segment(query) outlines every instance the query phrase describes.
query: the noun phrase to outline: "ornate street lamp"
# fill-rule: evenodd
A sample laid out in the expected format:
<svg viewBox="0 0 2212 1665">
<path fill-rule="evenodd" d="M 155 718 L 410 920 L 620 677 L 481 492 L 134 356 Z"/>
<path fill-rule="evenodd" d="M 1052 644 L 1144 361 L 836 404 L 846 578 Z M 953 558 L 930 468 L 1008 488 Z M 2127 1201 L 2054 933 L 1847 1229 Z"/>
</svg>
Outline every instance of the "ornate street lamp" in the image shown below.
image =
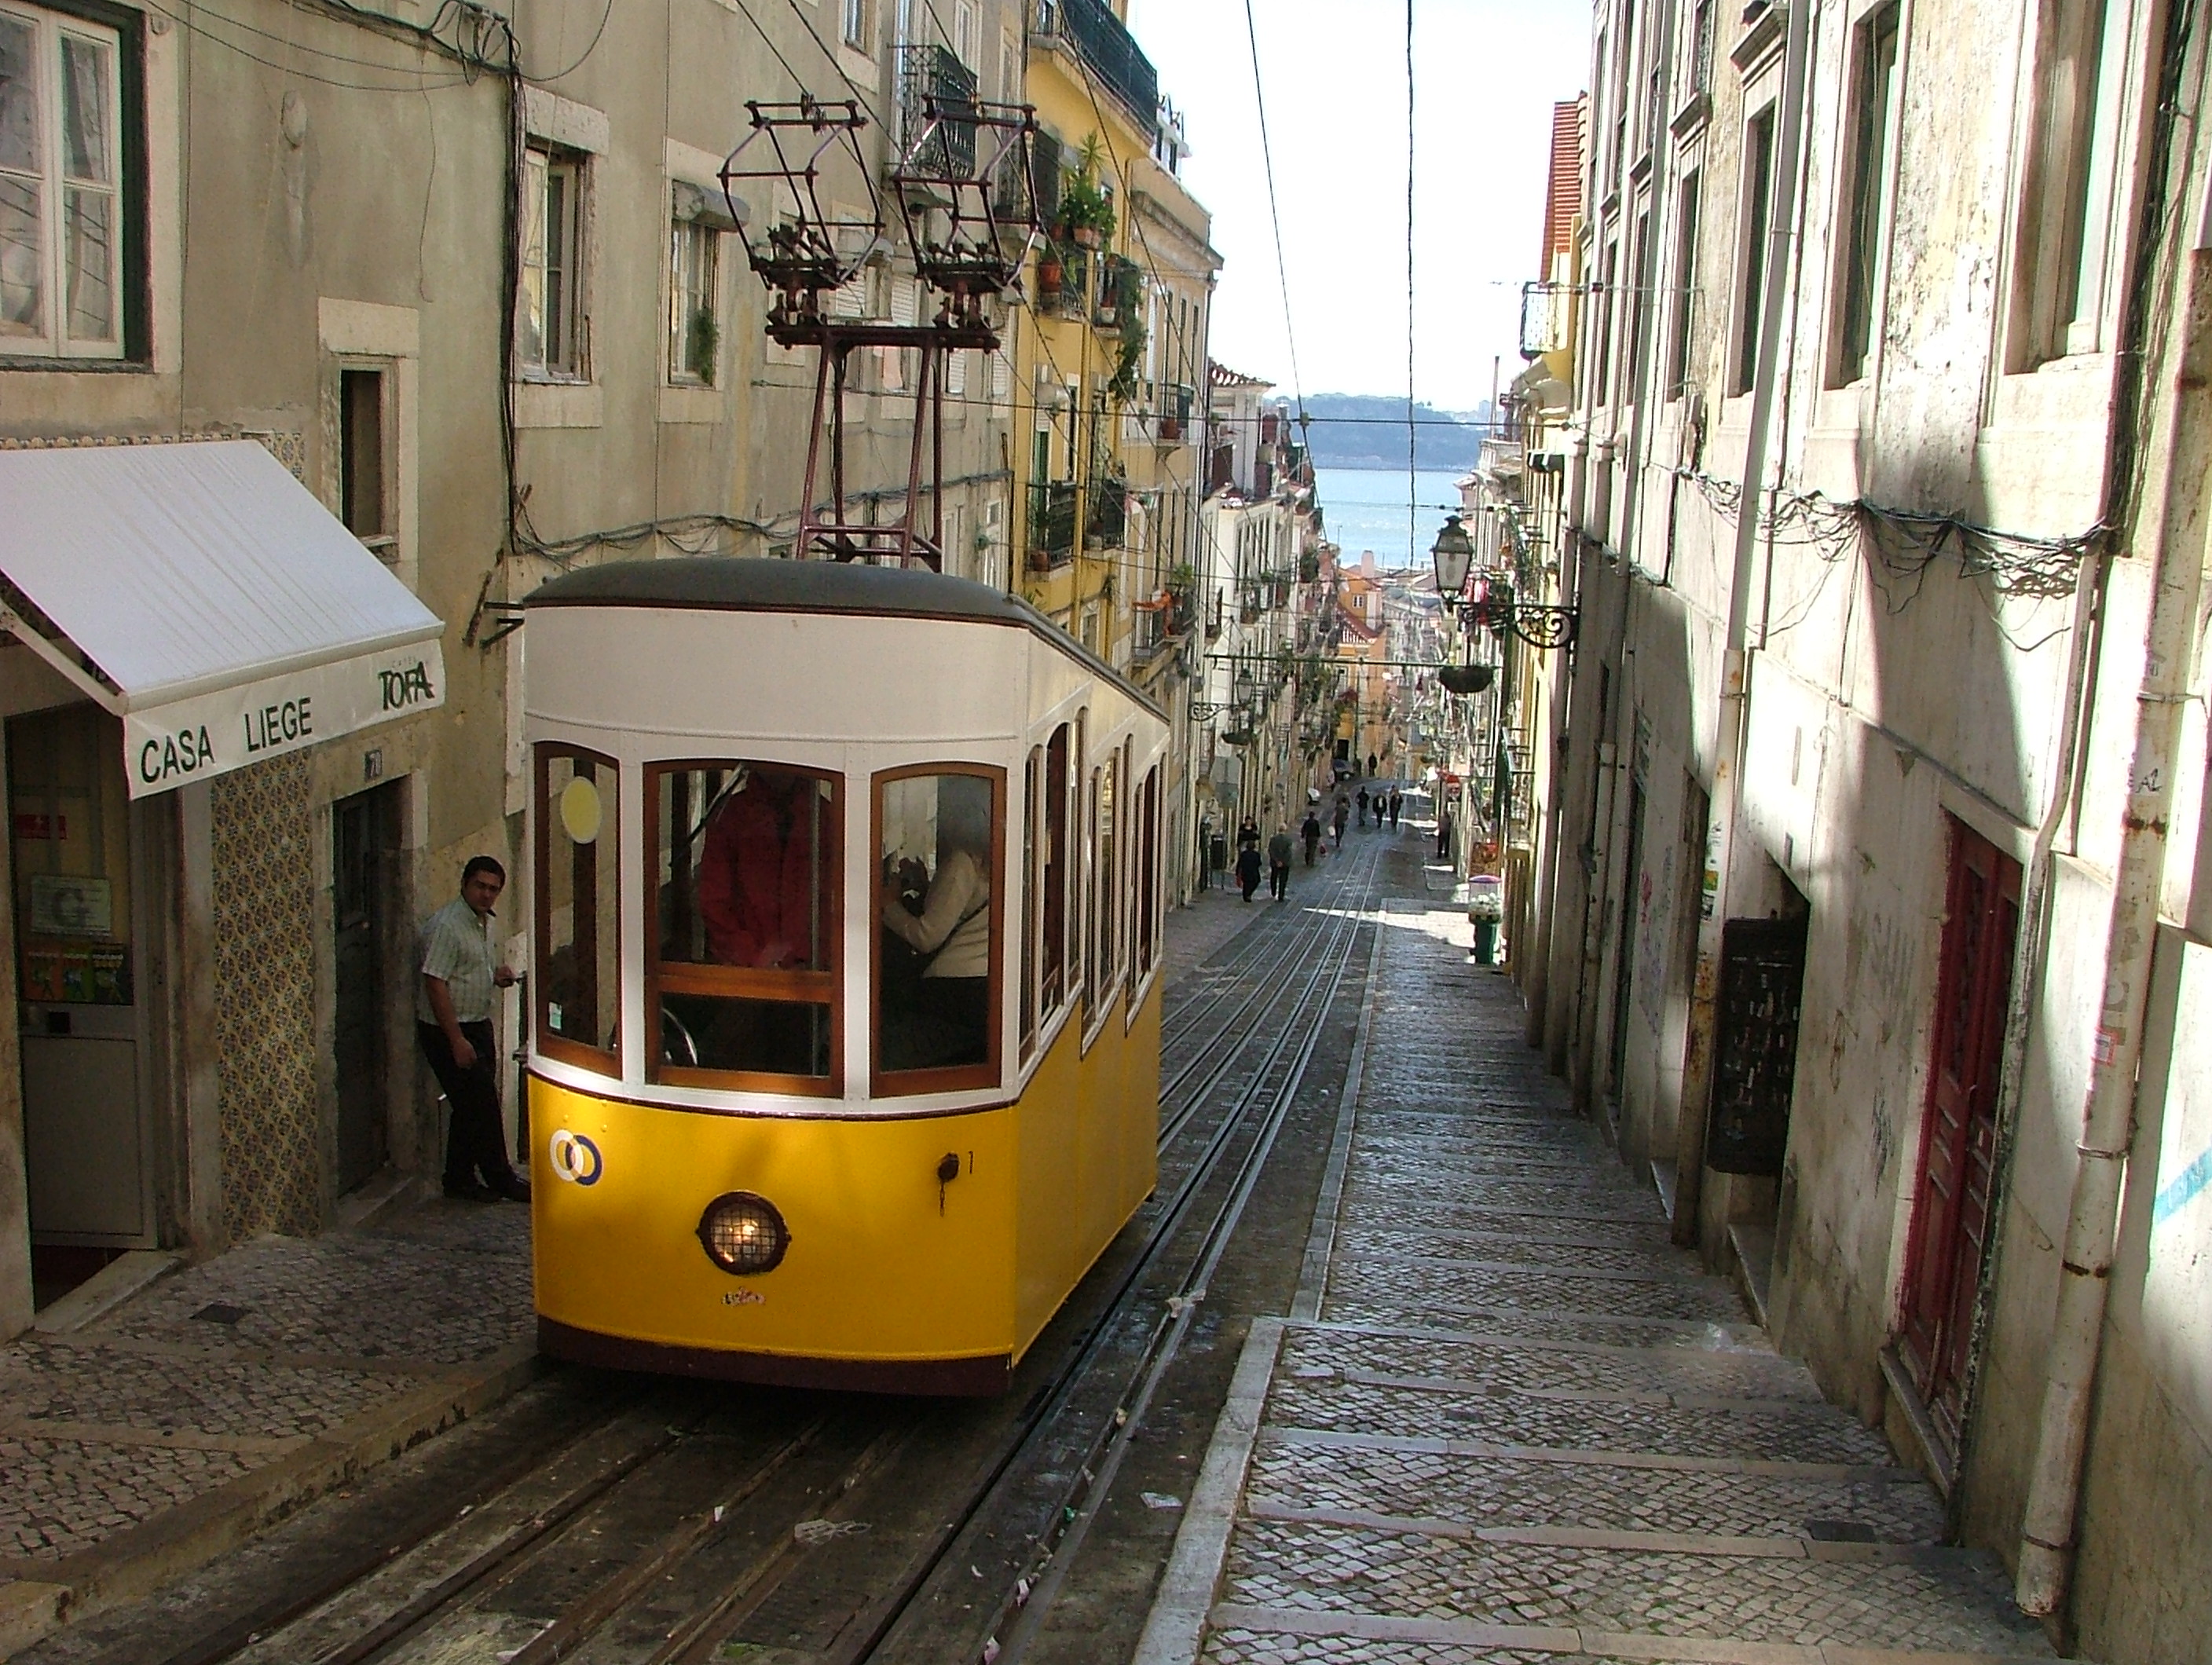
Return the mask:
<svg viewBox="0 0 2212 1665">
<path fill-rule="evenodd" d="M 1473 541 L 1463 526 L 1461 515 L 1449 514 L 1431 550 L 1439 593 L 1448 607 L 1454 605 L 1465 588 L 1474 553 Z"/>
<path fill-rule="evenodd" d="M 1519 605 L 1510 580 L 1501 574 L 1484 579 L 1473 599 L 1462 599 L 1473 552 L 1472 542 L 1457 515 L 1449 515 L 1431 549 L 1440 593 L 1447 607 L 1457 607 L 1480 627 L 1486 627 L 1501 639 L 1509 634 L 1538 648 L 1557 648 L 1572 641 L 1577 620 L 1577 608 Z"/>
</svg>

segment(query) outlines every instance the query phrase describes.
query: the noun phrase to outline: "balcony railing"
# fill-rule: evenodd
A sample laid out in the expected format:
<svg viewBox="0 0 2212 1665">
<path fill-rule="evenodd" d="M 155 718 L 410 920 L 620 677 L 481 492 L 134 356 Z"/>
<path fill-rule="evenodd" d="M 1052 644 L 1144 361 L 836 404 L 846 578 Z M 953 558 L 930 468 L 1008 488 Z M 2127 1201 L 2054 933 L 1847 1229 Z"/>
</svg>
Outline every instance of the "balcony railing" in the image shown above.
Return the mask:
<svg viewBox="0 0 2212 1665">
<path fill-rule="evenodd" d="M 1143 270 L 1137 263 L 1116 253 L 1104 256 L 1100 269 L 1093 322 L 1102 329 L 1119 331 L 1141 322 L 1144 295 Z"/>
<path fill-rule="evenodd" d="M 1075 544 L 1077 489 L 1073 481 L 1034 483 L 1030 489 L 1029 547 L 1032 568 L 1056 566 L 1072 558 Z"/>
<path fill-rule="evenodd" d="M 1157 71 L 1118 18 L 1102 0 L 1036 0 L 1037 32 L 1066 39 L 1136 120 L 1141 132 L 1151 133 L 1157 117 L 1159 101 Z"/>
<path fill-rule="evenodd" d="M 1085 545 L 1098 548 L 1120 547 L 1126 532 L 1127 513 L 1127 489 L 1124 481 L 1109 477 L 1097 483 L 1091 492 L 1085 528 Z"/>
<path fill-rule="evenodd" d="M 910 159 L 931 169 L 957 176 L 974 173 L 976 130 L 973 120 L 979 87 L 976 77 L 950 49 L 940 45 L 907 46 L 899 52 L 900 98 L 902 145 L 910 149 L 934 115 L 939 124 L 931 136 L 927 155 Z"/>
</svg>

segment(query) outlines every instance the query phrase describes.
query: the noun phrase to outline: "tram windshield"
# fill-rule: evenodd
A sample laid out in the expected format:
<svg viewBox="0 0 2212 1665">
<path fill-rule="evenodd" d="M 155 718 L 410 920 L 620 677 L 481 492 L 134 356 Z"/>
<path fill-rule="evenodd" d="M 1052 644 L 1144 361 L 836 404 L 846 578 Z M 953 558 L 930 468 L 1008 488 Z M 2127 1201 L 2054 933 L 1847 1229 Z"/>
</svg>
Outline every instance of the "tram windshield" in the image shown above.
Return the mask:
<svg viewBox="0 0 2212 1665">
<path fill-rule="evenodd" d="M 879 1075 L 922 1072 L 930 1076 L 890 1085 L 893 1091 L 969 1084 L 968 1073 L 980 1072 L 995 1079 L 997 915 L 994 890 L 1003 778 L 997 770 L 939 769 L 877 777 L 879 879 L 876 1066 Z M 937 1074 L 946 1070 L 963 1073 L 957 1079 Z"/>
<path fill-rule="evenodd" d="M 650 1002 L 656 1079 L 818 1092 L 835 1090 L 839 797 L 839 777 L 761 763 L 734 761 L 665 765 L 651 770 L 648 793 L 656 866 Z"/>
</svg>

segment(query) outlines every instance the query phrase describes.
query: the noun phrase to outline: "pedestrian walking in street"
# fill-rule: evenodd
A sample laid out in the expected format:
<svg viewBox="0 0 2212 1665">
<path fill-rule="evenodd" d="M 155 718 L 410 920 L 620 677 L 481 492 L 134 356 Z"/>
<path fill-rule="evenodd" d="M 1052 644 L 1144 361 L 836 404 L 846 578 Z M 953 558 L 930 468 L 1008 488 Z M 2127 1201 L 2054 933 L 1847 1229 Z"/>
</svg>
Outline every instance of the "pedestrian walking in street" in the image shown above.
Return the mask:
<svg viewBox="0 0 2212 1665">
<path fill-rule="evenodd" d="M 1388 802 L 1389 823 L 1390 829 L 1395 831 L 1398 828 L 1403 801 L 1403 793 L 1394 787 L 1389 794 Z"/>
<path fill-rule="evenodd" d="M 516 981 L 514 971 L 497 962 L 490 938 L 490 921 L 507 879 L 502 864 L 489 855 L 471 857 L 464 868 L 459 896 L 425 920 L 418 940 L 417 1042 L 449 1103 L 450 1114 L 443 1186 L 446 1196 L 476 1200 L 529 1200 L 529 1184 L 511 1167 L 505 1151 L 491 1012 L 495 992 Z"/>
<path fill-rule="evenodd" d="M 1253 899 L 1261 882 L 1262 863 L 1260 849 L 1255 842 L 1241 848 L 1237 860 L 1237 872 L 1243 901 L 1249 903 Z"/>
<path fill-rule="evenodd" d="M 1261 836 L 1257 823 L 1248 815 L 1240 821 L 1237 836 L 1237 848 L 1240 854 L 1248 848 L 1256 851 L 1260 847 Z"/>
<path fill-rule="evenodd" d="M 1267 851 L 1272 898 L 1276 901 L 1286 900 L 1289 884 L 1293 842 L 1287 829 L 1279 824 L 1268 842 Z"/>
<path fill-rule="evenodd" d="M 1310 809 L 1301 829 L 1301 836 L 1304 844 L 1305 865 L 1310 868 L 1315 863 L 1317 848 L 1322 836 L 1322 829 L 1316 810 Z"/>
<path fill-rule="evenodd" d="M 1350 817 L 1350 805 L 1348 798 L 1340 792 L 1335 800 L 1333 815 L 1333 823 L 1335 848 L 1340 852 L 1344 832 Z"/>
<path fill-rule="evenodd" d="M 1439 807 L 1437 826 L 1437 855 L 1440 858 L 1448 858 L 1451 854 L 1451 844 L 1453 834 L 1453 821 L 1449 807 Z"/>
<path fill-rule="evenodd" d="M 1364 785 L 1358 791 L 1356 799 L 1359 826 L 1364 829 L 1366 826 L 1370 799 L 1367 789 Z"/>
</svg>

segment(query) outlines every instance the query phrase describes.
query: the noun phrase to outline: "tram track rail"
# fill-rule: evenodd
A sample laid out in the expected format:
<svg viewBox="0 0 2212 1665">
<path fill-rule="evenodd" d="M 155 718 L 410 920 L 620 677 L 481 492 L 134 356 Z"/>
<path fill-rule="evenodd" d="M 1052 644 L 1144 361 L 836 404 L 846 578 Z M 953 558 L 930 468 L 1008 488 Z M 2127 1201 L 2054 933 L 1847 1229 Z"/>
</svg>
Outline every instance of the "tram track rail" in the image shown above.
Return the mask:
<svg viewBox="0 0 2212 1665">
<path fill-rule="evenodd" d="M 1102 1419 L 1052 1515 L 1059 1528 L 1041 1536 L 1037 1557 L 1004 1594 L 982 1651 L 999 1665 L 1013 1665 L 1036 1635 L 1143 1420 L 1253 1194 L 1314 1055 L 1328 1012 L 1353 962 L 1365 909 L 1336 909 L 1328 951 L 1318 957 L 1260 1063 L 1234 1097 L 1170 1201 L 1156 1217 L 1143 1249 L 1122 1275 L 1113 1299 L 1092 1322 L 1077 1353 L 1054 1379 L 1054 1398 L 1019 1443 L 1027 1446 L 1091 1367 L 1114 1323 L 1125 1314 L 1141 1282 L 1173 1243 L 1249 1123 L 1251 1135 L 1174 1291 L 1158 1299 L 1158 1315 L 1108 1416 Z M 1022 1454 L 1017 1447 L 963 1510 L 960 1532 L 947 1532 L 941 1547 L 902 1583 L 909 1592 L 863 1646 L 831 1654 L 829 1665 L 890 1665 L 896 1624 L 931 1579 L 941 1574 Z M 1363 862 L 1357 881 L 1370 894 L 1379 869 L 1379 854 Z"/>
<path fill-rule="evenodd" d="M 1382 858 L 1379 845 L 1333 873 L 1329 889 L 1296 915 L 1247 933 L 1199 1012 L 1227 1012 L 1176 1073 L 1178 1106 L 1159 1134 L 1164 1158 L 1198 1133 L 1146 1207 L 1144 1240 L 1114 1267 L 1046 1378 L 1032 1390 L 892 1578 L 844 1620 L 824 1665 L 889 1665 L 894 1658 L 939 1658 L 909 1622 L 927 1592 L 957 1571 L 965 1547 L 993 1519 L 1045 1516 L 1036 1556 L 989 1610 L 990 1634 L 1003 1637 L 1001 1665 L 1018 1660 L 1042 1626 L 1234 1236 L 1311 1062 L 1334 996 L 1351 970 Z M 578 1559 L 585 1539 L 620 1534 L 620 1517 L 641 1507 L 720 1437 L 670 1420 L 666 1391 L 645 1388 L 619 1395 L 603 1417 L 550 1458 L 535 1453 L 505 1465 L 459 1504 L 372 1546 L 320 1583 L 164 1657 L 161 1665 L 365 1665 L 435 1656 L 508 1592 Z M 814 1548 L 856 1527 L 930 1413 L 918 1401 L 841 1401 L 838 1452 L 830 1461 L 831 1412 L 799 1417 L 712 1487 L 712 1501 L 665 1513 L 524 1641 L 499 1651 L 513 1665 L 543 1665 L 588 1655 L 651 1665 L 704 1665 L 807 1565 Z M 649 1597 L 665 1601 L 674 1585 L 689 1607 L 647 1648 L 611 1651 L 593 1645 Z M 483 1523 L 499 1501 L 534 1487 L 536 1497 L 489 1531 Z M 372 1586 L 412 1572 L 406 1595 L 380 1610 Z M 820 1473 L 811 1488 L 778 1485 L 810 1455 Z M 1054 1493 L 1036 1480 L 1056 1470 L 1070 1477 Z M 1075 1459 L 1041 1466 L 1048 1447 Z M 1304 977 L 1271 975 L 1304 963 Z M 580 1459 L 592 1439 L 607 1449 Z"/>
</svg>

